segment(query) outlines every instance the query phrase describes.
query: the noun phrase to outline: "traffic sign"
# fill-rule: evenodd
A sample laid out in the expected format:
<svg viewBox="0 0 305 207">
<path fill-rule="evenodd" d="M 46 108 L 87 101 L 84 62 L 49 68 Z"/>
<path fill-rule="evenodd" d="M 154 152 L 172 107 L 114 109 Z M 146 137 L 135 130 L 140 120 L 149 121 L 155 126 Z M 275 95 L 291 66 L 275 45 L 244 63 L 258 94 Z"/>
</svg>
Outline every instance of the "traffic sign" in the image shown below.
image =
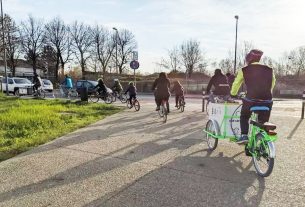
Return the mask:
<svg viewBox="0 0 305 207">
<path fill-rule="evenodd" d="M 134 60 L 130 62 L 130 67 L 135 70 L 136 69 L 140 68 L 139 67 L 139 62 L 135 60 Z"/>
<path fill-rule="evenodd" d="M 138 51 L 133 51 L 132 53 L 133 55 L 132 60 L 134 60 L 138 61 Z"/>
</svg>

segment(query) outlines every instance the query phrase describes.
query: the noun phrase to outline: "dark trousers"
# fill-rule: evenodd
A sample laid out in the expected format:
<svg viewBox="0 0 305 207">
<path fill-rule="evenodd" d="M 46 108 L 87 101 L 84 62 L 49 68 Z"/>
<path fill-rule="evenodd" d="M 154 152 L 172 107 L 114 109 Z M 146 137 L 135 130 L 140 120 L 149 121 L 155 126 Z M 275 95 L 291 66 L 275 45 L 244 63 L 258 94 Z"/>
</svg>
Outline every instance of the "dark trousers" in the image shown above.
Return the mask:
<svg viewBox="0 0 305 207">
<path fill-rule="evenodd" d="M 166 105 L 169 113 L 170 110 L 169 107 L 169 96 L 163 97 L 159 96 L 155 96 L 155 101 L 157 106 L 160 107 L 160 106 L 162 102 L 162 100 L 166 100 Z"/>
<path fill-rule="evenodd" d="M 269 121 L 271 111 L 272 107 L 272 102 L 270 103 L 260 103 L 243 100 L 243 103 L 241 111 L 240 120 L 241 134 L 248 134 L 249 126 L 249 120 L 252 112 L 250 110 L 251 107 L 254 106 L 266 106 L 271 110 L 267 111 L 261 111 L 257 112 L 258 114 L 258 120 L 260 123 L 264 123 Z"/>
<path fill-rule="evenodd" d="M 132 106 L 132 99 L 136 99 L 136 95 L 132 94 L 134 95 L 129 95 L 130 106 L 131 104 Z"/>
</svg>

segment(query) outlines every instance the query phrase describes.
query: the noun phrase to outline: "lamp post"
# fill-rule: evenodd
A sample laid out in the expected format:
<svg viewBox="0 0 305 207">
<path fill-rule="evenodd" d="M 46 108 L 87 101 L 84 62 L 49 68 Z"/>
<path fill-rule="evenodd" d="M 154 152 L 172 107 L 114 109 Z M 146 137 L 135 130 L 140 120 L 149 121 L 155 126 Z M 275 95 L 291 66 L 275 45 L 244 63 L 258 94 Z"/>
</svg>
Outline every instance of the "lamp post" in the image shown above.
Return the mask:
<svg viewBox="0 0 305 207">
<path fill-rule="evenodd" d="M 115 55 L 116 59 L 116 72 L 118 75 L 118 69 L 117 56 L 117 47 L 118 41 L 117 43 L 118 37 L 118 32 L 117 28 L 113 27 L 113 30 L 117 31 L 116 32 L 116 42 L 115 40 L 116 48 L 116 57 Z"/>
<path fill-rule="evenodd" d="M 9 93 L 8 88 L 8 83 L 7 68 L 6 53 L 6 46 L 5 39 L 4 24 L 4 16 L 3 11 L 2 0 L 1 1 L 1 17 L 2 33 L 3 46 L 4 56 L 3 58 L 4 62 L 5 77 L 6 81 L 6 94 L 8 97 Z"/>
<path fill-rule="evenodd" d="M 236 71 L 236 60 L 237 46 L 237 36 L 238 26 L 238 22 L 239 16 L 237 15 L 235 16 L 236 22 L 236 28 L 235 43 L 235 50 L 234 65 L 234 75 Z"/>
</svg>

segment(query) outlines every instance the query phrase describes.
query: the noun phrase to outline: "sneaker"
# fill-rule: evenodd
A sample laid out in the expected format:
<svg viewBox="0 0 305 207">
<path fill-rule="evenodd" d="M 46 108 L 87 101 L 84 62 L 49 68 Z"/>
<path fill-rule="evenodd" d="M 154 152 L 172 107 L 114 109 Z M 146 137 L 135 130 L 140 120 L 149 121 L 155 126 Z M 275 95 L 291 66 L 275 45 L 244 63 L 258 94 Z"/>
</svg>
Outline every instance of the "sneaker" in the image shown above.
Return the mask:
<svg viewBox="0 0 305 207">
<path fill-rule="evenodd" d="M 158 107 L 157 105 L 156 111 L 159 111 L 160 109 L 159 105 Z"/>
<path fill-rule="evenodd" d="M 175 105 L 176 108 L 178 108 L 178 105 Z"/>
<path fill-rule="evenodd" d="M 247 144 L 248 142 L 248 136 L 246 135 L 241 135 L 241 136 L 237 141 L 236 143 L 239 144 Z"/>
</svg>

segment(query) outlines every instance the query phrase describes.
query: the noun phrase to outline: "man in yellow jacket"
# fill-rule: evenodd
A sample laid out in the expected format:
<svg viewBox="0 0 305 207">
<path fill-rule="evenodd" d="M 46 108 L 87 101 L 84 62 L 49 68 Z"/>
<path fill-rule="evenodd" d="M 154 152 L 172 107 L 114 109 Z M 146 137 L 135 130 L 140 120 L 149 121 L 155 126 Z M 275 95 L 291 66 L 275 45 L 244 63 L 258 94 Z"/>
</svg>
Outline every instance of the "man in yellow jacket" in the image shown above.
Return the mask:
<svg viewBox="0 0 305 207">
<path fill-rule="evenodd" d="M 271 109 L 272 109 L 272 91 L 274 87 L 275 83 L 275 76 L 272 68 L 265 65 L 259 63 L 260 60 L 263 54 L 261 50 L 254 49 L 249 52 L 246 56 L 246 66 L 239 70 L 237 75 L 233 83 L 231 91 L 231 96 L 236 96 L 243 82 L 245 83 L 247 91 L 247 95 L 243 100 L 243 105 L 241 111 L 240 121 L 241 131 L 241 136 L 237 142 L 237 143 L 241 144 L 249 142 L 248 141 L 249 119 L 251 115 L 250 107 L 254 106 L 267 106 L 269 109 L 269 111 L 260 111 L 258 117 L 259 122 L 263 123 L 269 121 Z"/>
</svg>

